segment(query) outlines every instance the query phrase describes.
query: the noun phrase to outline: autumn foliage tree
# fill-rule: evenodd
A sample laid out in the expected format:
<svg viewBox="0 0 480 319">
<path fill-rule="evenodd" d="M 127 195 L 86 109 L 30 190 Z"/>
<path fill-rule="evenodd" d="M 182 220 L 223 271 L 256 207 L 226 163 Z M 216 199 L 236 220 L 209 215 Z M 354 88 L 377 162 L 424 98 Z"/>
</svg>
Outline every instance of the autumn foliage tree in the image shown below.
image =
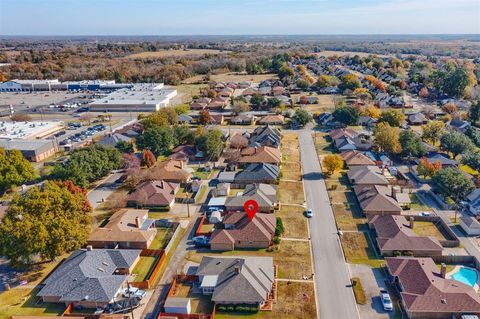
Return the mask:
<svg viewBox="0 0 480 319">
<path fill-rule="evenodd" d="M 399 138 L 399 128 L 395 127 L 391 127 L 388 123 L 381 122 L 375 127 L 373 137 L 374 135 L 374 144 L 378 150 L 378 151 L 382 152 L 391 153 L 401 153 L 401 146 Z"/>
<path fill-rule="evenodd" d="M 149 168 L 153 166 L 156 162 L 156 158 L 155 156 L 150 150 L 146 149 L 145 149 L 142 154 L 142 164 L 147 166 Z"/>
<path fill-rule="evenodd" d="M 417 167 L 417 171 L 419 175 L 421 175 L 425 178 L 429 177 L 433 177 L 433 176 L 436 172 L 442 168 L 440 161 L 435 161 L 434 163 L 430 162 L 427 158 L 422 158 L 419 163 Z"/>
<path fill-rule="evenodd" d="M 333 174 L 335 171 L 340 170 L 343 166 L 343 160 L 341 156 L 337 154 L 326 155 L 323 161 L 323 165 L 325 168 L 329 176 Z"/>
<path fill-rule="evenodd" d="M 198 120 L 199 124 L 204 125 L 211 124 L 213 120 L 211 115 L 210 114 L 209 110 L 205 109 L 205 110 L 200 111 Z"/>
<path fill-rule="evenodd" d="M 91 207 L 86 196 L 86 191 L 70 182 L 62 182 L 46 181 L 44 185 L 32 187 L 23 195 L 16 195 L 10 204 L 5 216 L 0 224 L 0 255 L 7 257 L 13 266 L 30 265 L 37 256 L 41 260 L 52 260 L 65 253 L 81 247 L 86 243 L 91 229 Z"/>
</svg>

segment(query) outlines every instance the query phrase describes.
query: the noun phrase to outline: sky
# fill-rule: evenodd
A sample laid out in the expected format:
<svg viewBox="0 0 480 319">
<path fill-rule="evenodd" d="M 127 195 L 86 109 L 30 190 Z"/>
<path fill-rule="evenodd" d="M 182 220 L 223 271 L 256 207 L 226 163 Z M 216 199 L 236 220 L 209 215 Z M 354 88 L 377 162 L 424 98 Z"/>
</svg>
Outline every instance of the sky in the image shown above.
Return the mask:
<svg viewBox="0 0 480 319">
<path fill-rule="evenodd" d="M 322 35 L 341 34 L 480 34 L 480 0 L 0 0 L 0 35 L 228 35 L 289 34 L 318 34 Z"/>
</svg>

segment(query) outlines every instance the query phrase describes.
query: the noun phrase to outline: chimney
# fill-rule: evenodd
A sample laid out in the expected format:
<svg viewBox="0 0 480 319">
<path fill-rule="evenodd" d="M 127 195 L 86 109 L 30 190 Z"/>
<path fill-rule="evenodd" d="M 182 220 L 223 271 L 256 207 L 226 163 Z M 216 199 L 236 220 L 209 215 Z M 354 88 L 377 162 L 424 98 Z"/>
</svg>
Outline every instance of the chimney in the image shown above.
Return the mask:
<svg viewBox="0 0 480 319">
<path fill-rule="evenodd" d="M 410 228 L 413 229 L 414 227 L 414 219 L 412 215 L 409 219 L 410 224 Z"/>
<path fill-rule="evenodd" d="M 92 251 L 93 250 L 93 246 L 91 245 L 87 245 L 86 248 L 87 251 Z"/>
<path fill-rule="evenodd" d="M 140 217 L 137 216 L 135 219 L 136 226 L 137 228 L 141 228 Z"/>
<path fill-rule="evenodd" d="M 401 193 L 401 188 L 398 186 L 393 186 L 392 189 L 392 197 L 396 199 L 396 195 L 400 193 Z"/>
<path fill-rule="evenodd" d="M 440 274 L 442 278 L 446 278 L 446 265 L 445 263 L 441 263 L 441 267 Z"/>
<path fill-rule="evenodd" d="M 238 274 L 240 273 L 240 267 L 239 266 L 235 266 L 234 269 L 235 273 Z"/>
</svg>

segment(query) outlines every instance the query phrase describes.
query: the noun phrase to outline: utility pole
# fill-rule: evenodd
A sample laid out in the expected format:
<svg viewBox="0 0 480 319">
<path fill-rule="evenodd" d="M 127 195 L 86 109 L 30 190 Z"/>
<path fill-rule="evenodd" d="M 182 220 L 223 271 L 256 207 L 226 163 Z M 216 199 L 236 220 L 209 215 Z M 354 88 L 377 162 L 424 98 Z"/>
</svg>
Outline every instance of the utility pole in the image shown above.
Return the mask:
<svg viewBox="0 0 480 319">
<path fill-rule="evenodd" d="M 190 196 L 188 190 L 186 190 L 187 198 L 187 203 L 186 201 L 187 205 L 187 210 L 188 218 L 190 218 L 190 214 L 189 203 Z M 185 186 L 188 187 L 188 186 L 189 185 Z"/>
</svg>

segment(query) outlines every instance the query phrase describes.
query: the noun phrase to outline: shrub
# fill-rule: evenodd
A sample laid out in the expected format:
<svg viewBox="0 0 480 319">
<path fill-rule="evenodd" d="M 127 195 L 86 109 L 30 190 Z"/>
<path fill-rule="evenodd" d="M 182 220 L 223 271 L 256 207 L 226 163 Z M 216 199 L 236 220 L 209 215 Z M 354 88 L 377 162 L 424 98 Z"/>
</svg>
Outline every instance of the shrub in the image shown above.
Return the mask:
<svg viewBox="0 0 480 319">
<path fill-rule="evenodd" d="M 276 245 L 280 244 L 280 238 L 277 236 L 275 236 L 273 240 L 273 243 Z"/>
<path fill-rule="evenodd" d="M 275 236 L 277 237 L 284 233 L 284 228 L 282 219 L 280 217 L 276 217 L 276 223 Z"/>
<path fill-rule="evenodd" d="M 363 288 L 359 277 L 353 277 L 352 280 L 352 285 L 355 297 L 357 304 L 364 305 L 367 303 L 365 292 Z"/>
</svg>

